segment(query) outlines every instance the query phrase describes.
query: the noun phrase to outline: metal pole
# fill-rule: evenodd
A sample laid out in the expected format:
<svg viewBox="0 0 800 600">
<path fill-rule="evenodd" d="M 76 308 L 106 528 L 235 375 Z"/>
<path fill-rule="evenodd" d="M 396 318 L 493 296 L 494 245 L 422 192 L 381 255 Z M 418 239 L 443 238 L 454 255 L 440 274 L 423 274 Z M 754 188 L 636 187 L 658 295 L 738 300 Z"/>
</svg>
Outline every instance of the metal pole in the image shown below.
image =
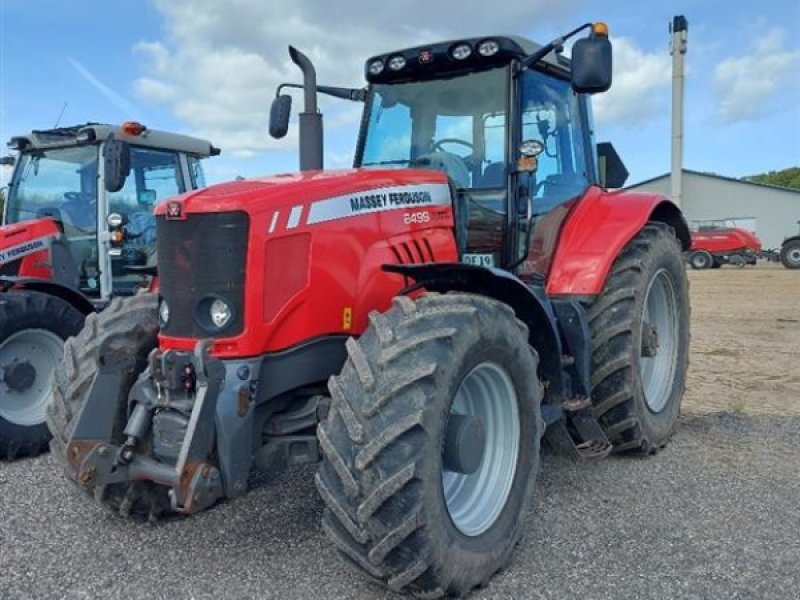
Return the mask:
<svg viewBox="0 0 800 600">
<path fill-rule="evenodd" d="M 684 56 L 687 51 L 688 21 L 682 14 L 674 17 L 670 26 L 671 38 L 670 52 L 672 57 L 672 137 L 671 160 L 671 195 L 674 202 L 681 208 L 683 201 L 682 177 L 683 159 L 683 112 L 684 90 Z"/>
</svg>

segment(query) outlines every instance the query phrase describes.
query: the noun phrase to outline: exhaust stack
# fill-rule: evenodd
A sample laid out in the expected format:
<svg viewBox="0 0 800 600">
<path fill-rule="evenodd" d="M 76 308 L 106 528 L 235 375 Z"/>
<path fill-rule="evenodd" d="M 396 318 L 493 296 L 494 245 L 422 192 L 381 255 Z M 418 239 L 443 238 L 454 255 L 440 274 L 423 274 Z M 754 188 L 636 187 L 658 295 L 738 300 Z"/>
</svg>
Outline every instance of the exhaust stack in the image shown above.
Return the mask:
<svg viewBox="0 0 800 600">
<path fill-rule="evenodd" d="M 291 60 L 302 70 L 304 78 L 304 110 L 299 115 L 299 141 L 300 167 L 301 171 L 316 170 L 323 170 L 323 133 L 322 114 L 318 111 L 317 100 L 317 84 L 315 67 L 307 56 L 292 46 L 288 46 Z"/>
</svg>

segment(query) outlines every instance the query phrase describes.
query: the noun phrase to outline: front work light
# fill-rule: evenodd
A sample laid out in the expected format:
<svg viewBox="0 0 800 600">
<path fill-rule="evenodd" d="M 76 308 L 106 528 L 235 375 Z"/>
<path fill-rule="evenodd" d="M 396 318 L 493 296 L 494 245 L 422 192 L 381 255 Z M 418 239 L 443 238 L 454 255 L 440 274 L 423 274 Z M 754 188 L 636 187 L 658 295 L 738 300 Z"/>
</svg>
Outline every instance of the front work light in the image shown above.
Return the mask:
<svg viewBox="0 0 800 600">
<path fill-rule="evenodd" d="M 494 40 L 485 40 L 478 45 L 478 52 L 481 56 L 488 57 L 495 55 L 500 50 L 500 46 L 498 42 Z"/>
<path fill-rule="evenodd" d="M 370 74 L 376 76 L 382 73 L 384 69 L 384 64 L 382 60 L 378 59 L 371 62 L 368 68 Z"/>
<path fill-rule="evenodd" d="M 452 50 L 450 55 L 457 60 L 463 60 L 469 57 L 472 53 L 472 49 L 469 44 L 464 43 L 456 45 Z"/>
<path fill-rule="evenodd" d="M 404 57 L 400 56 L 396 56 L 391 58 L 388 62 L 389 69 L 393 71 L 399 71 L 403 69 L 406 65 L 406 61 Z"/>
</svg>

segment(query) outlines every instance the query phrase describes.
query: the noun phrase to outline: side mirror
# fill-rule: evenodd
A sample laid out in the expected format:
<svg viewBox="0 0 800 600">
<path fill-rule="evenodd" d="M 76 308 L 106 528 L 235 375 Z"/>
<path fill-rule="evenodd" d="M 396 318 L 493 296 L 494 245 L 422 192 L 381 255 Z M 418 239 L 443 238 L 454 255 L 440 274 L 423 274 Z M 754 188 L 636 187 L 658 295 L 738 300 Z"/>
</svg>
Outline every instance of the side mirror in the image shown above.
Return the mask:
<svg viewBox="0 0 800 600">
<path fill-rule="evenodd" d="M 105 186 L 106 191 L 112 193 L 121 190 L 130 171 L 131 165 L 131 160 L 130 147 L 126 142 L 115 139 L 113 135 L 108 138 L 104 144 L 103 151 Z"/>
<path fill-rule="evenodd" d="M 272 137 L 278 139 L 283 138 L 288 131 L 291 110 L 292 98 L 288 95 L 283 94 L 275 97 L 271 106 L 270 115 L 269 132 Z"/>
<path fill-rule="evenodd" d="M 598 163 L 601 187 L 605 189 L 618 189 L 623 187 L 629 174 L 627 169 L 611 143 L 607 142 L 597 143 Z"/>
<path fill-rule="evenodd" d="M 571 81 L 573 90 L 578 93 L 594 94 L 607 91 L 611 87 L 612 79 L 612 49 L 610 41 L 606 35 L 593 33 L 588 37 L 577 40 L 572 48 L 571 69 Z"/>
<path fill-rule="evenodd" d="M 16 161 L 15 157 L 12 155 L 6 155 L 8 156 L 0 157 L 0 166 L 14 166 Z"/>
</svg>

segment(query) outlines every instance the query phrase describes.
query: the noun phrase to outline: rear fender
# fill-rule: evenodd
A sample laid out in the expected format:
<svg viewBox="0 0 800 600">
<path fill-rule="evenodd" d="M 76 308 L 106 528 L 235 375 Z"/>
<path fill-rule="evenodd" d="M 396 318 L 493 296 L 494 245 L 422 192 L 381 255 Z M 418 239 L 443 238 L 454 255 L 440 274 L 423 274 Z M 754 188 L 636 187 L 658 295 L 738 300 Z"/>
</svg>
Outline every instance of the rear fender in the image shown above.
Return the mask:
<svg viewBox="0 0 800 600">
<path fill-rule="evenodd" d="M 540 362 L 540 374 L 543 380 L 548 382 L 547 389 L 548 399 L 564 396 L 564 381 L 561 365 L 562 349 L 554 310 L 541 286 L 528 286 L 512 274 L 505 271 L 458 263 L 438 263 L 417 265 L 382 265 L 385 271 L 405 275 L 429 291 L 443 293 L 456 291 L 478 294 L 493 298 L 510 306 L 515 312 L 517 317 L 526 324 L 529 330 L 529 344 L 538 351 Z"/>
<path fill-rule="evenodd" d="M 600 293 L 613 263 L 625 245 L 634 238 L 649 221 L 663 222 L 672 227 L 685 252 L 690 249 L 691 241 L 688 226 L 679 208 L 669 200 L 658 194 L 625 191 L 608 193 L 596 187 L 591 187 L 569 215 L 562 229 L 558 245 L 546 286 L 547 294 L 551 296 L 563 295 L 592 296 Z"/>
<path fill-rule="evenodd" d="M 0 276 L 0 291 L 8 291 L 16 289 L 35 291 L 46 294 L 58 297 L 70 304 L 83 314 L 87 315 L 97 310 L 89 298 L 76 289 L 57 282 L 33 278 L 13 277 Z"/>
</svg>

